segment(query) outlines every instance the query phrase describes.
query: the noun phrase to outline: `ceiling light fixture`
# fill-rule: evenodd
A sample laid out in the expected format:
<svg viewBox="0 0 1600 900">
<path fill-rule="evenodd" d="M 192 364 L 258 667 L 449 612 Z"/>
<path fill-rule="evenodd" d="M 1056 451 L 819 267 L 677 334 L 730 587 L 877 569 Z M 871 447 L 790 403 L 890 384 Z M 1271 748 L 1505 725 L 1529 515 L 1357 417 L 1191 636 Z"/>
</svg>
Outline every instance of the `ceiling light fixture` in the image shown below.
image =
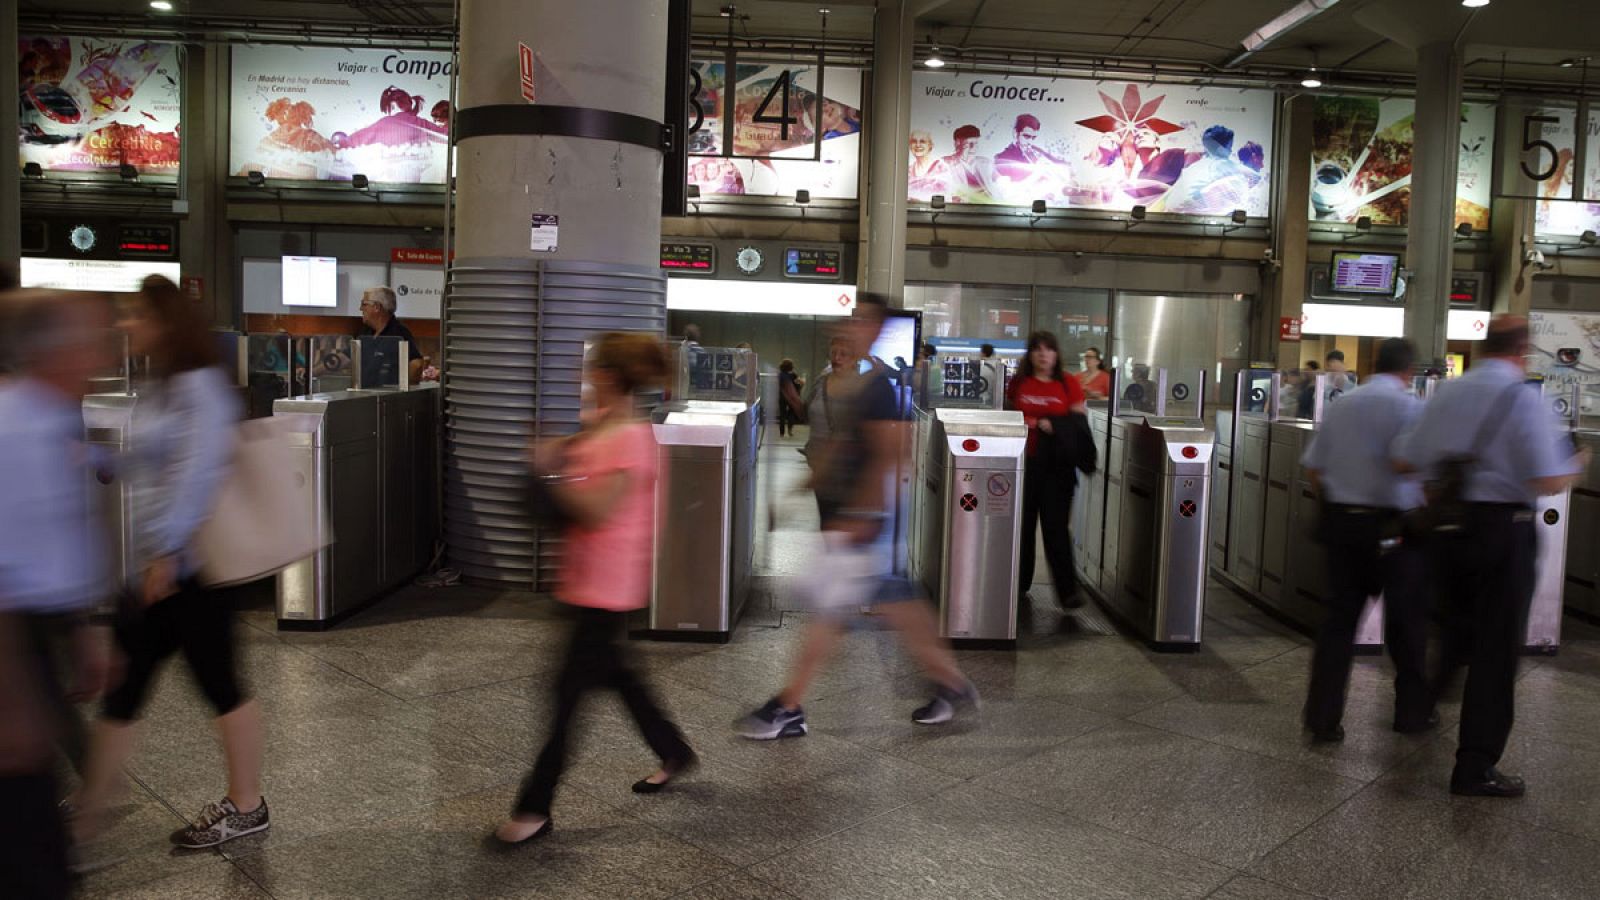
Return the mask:
<svg viewBox="0 0 1600 900">
<path fill-rule="evenodd" d="M 1468 8 L 1480 8 L 1488 6 L 1491 0 L 1461 0 L 1461 6 Z"/>
<path fill-rule="evenodd" d="M 154 10 L 164 12 L 169 12 L 173 10 L 173 3 L 168 0 L 150 0 L 150 7 Z"/>
<path fill-rule="evenodd" d="M 1314 89 L 1322 87 L 1323 83 L 1318 70 L 1315 66 L 1311 66 L 1303 75 L 1300 83 L 1303 88 Z"/>
<path fill-rule="evenodd" d="M 941 56 L 937 45 L 933 45 L 928 58 L 924 60 L 924 66 L 928 68 L 938 69 L 944 67 L 946 63 Z"/>
</svg>

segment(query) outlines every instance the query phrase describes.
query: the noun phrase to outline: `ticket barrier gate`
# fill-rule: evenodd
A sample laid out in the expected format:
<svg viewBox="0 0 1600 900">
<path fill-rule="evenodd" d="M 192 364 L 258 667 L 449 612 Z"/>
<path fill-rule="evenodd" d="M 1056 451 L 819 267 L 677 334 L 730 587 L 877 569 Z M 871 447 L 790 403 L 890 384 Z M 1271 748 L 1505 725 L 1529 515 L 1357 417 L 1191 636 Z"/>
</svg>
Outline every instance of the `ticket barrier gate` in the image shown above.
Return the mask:
<svg viewBox="0 0 1600 900">
<path fill-rule="evenodd" d="M 1212 566 L 1212 573 L 1262 610 L 1305 633 L 1314 634 L 1324 619 L 1328 601 L 1326 552 L 1314 538 L 1321 503 L 1300 460 L 1320 425 L 1322 405 L 1318 404 L 1310 419 L 1283 418 L 1280 400 L 1284 395 L 1280 373 L 1264 370 L 1241 370 L 1234 409 L 1231 459 L 1218 459 L 1217 466 L 1229 465 L 1232 485 L 1225 564 Z M 1565 556 L 1568 494 L 1540 498 L 1535 519 L 1539 540 L 1536 589 L 1528 620 L 1525 648 L 1528 653 L 1551 654 L 1559 647 L 1563 573 L 1567 564 Z M 1381 594 L 1370 599 L 1359 621 L 1354 641 L 1357 653 L 1382 652 L 1384 624 Z M 1315 396 L 1326 403 L 1337 402 L 1338 392 L 1325 387 L 1320 376 Z M 1435 383 L 1419 381 L 1414 387 L 1419 396 L 1431 396 Z"/>
<path fill-rule="evenodd" d="M 1580 430 L 1573 435 L 1579 447 L 1588 447 L 1593 455 L 1587 471 L 1571 492 L 1568 520 L 1571 545 L 1581 549 L 1577 552 L 1567 554 L 1565 566 L 1564 603 L 1567 610 L 1593 622 L 1600 623 L 1600 553 L 1594 552 L 1592 548 L 1600 547 L 1600 431 Z"/>
<path fill-rule="evenodd" d="M 653 427 L 662 465 L 655 498 L 654 566 L 646 636 L 662 639 L 728 641 L 750 595 L 754 545 L 758 442 L 762 406 L 760 402 L 681 400 L 662 405 L 654 412 Z"/>
<path fill-rule="evenodd" d="M 137 584 L 133 555 L 133 526 L 135 518 L 130 487 L 126 479 L 116 477 L 110 468 L 97 467 L 88 473 L 90 502 L 94 513 L 100 521 L 110 549 L 109 568 L 119 583 Z M 108 465 L 129 446 L 133 415 L 138 398 L 130 393 L 87 394 L 82 401 L 86 443 L 93 453 L 104 455 Z"/>
<path fill-rule="evenodd" d="M 1182 385 L 1168 391 L 1166 370 L 1157 370 L 1152 381 L 1138 383 L 1147 390 L 1121 392 L 1113 379 L 1111 404 L 1090 406 L 1089 418 L 1100 466 L 1094 474 L 1081 479 L 1074 518 L 1075 559 L 1080 569 L 1080 583 L 1110 613 L 1157 650 L 1196 651 L 1202 639 L 1209 545 L 1212 464 L 1217 433 L 1202 419 L 1201 393 Z M 1156 413 L 1123 415 L 1119 398 L 1125 394 Z M 1187 415 L 1167 415 L 1169 392 Z"/>
<path fill-rule="evenodd" d="M 919 412 L 917 478 L 913 488 L 911 575 L 937 602 L 941 635 L 959 646 L 1006 648 L 1015 646 L 1020 555 L 1021 499 L 1028 429 L 1020 411 L 947 408 Z"/>
<path fill-rule="evenodd" d="M 441 486 L 437 445 L 440 394 L 435 385 L 404 391 L 342 391 L 276 400 L 273 415 L 291 417 L 296 421 L 295 443 L 303 488 L 313 493 L 319 520 L 332 530 L 321 551 L 284 569 L 277 577 L 277 617 L 280 630 L 323 630 L 405 583 L 430 563 L 439 530 L 437 497 Z"/>
</svg>

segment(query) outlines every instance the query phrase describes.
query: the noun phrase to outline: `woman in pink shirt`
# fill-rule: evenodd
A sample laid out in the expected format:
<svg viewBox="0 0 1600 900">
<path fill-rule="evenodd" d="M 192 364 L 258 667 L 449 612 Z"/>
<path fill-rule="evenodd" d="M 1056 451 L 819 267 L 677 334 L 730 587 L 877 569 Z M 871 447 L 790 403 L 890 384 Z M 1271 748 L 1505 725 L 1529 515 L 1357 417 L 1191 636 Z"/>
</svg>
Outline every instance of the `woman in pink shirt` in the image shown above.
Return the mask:
<svg viewBox="0 0 1600 900">
<path fill-rule="evenodd" d="M 637 414 L 635 393 L 662 384 L 667 362 L 658 340 L 643 334 L 608 333 L 599 337 L 590 353 L 585 373 L 594 401 L 582 414 L 583 429 L 572 437 L 534 445 L 530 465 L 566 518 L 564 557 L 555 596 L 573 608 L 575 623 L 555 689 L 555 710 L 546 744 L 523 784 L 513 815 L 495 832 L 501 841 L 518 844 L 551 833 L 550 806 L 566 762 L 568 734 L 581 696 L 592 687 L 617 690 L 650 747 L 662 761 L 660 770 L 632 786 L 636 793 L 654 793 L 695 764 L 697 757 L 655 702 L 631 664 L 625 633 L 627 612 L 648 604 L 653 536 L 653 503 L 658 461 L 651 425 Z"/>
</svg>

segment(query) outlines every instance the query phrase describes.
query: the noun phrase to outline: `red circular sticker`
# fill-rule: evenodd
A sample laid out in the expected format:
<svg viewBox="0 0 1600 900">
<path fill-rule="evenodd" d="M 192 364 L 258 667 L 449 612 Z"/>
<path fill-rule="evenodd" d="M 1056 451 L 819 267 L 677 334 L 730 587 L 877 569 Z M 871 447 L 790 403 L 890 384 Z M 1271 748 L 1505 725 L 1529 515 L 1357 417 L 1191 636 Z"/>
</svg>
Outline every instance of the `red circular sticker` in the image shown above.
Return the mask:
<svg viewBox="0 0 1600 900">
<path fill-rule="evenodd" d="M 1197 511 L 1197 505 L 1191 500 L 1182 500 L 1179 505 L 1179 512 L 1182 517 L 1193 517 Z"/>
<path fill-rule="evenodd" d="M 964 451 L 971 453 L 978 451 L 981 445 L 976 439 L 968 438 L 961 444 Z"/>
</svg>

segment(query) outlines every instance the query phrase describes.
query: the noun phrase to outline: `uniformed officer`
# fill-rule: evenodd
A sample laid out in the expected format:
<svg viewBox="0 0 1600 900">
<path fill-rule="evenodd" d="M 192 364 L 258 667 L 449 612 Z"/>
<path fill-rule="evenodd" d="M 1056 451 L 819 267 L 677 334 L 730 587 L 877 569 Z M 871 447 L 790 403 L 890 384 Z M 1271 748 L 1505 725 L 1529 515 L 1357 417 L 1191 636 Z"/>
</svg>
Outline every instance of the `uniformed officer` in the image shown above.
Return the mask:
<svg viewBox="0 0 1600 900">
<path fill-rule="evenodd" d="M 1316 741 L 1340 741 L 1344 735 L 1341 723 L 1353 655 L 1355 630 L 1369 597 L 1383 594 L 1385 643 L 1396 667 L 1394 730 L 1406 733 L 1422 731 L 1438 724 L 1426 675 L 1426 610 L 1422 590 L 1425 559 L 1417 543 L 1404 540 L 1400 526 L 1403 514 L 1421 504 L 1422 494 L 1417 479 L 1401 474 L 1396 455 L 1399 441 L 1420 416 L 1422 403 L 1408 391 L 1415 353 L 1409 342 L 1394 337 L 1379 345 L 1376 377 L 1329 406 L 1322 425 L 1301 460 L 1323 500 L 1318 538 L 1325 545 L 1329 582 L 1329 611 L 1317 639 L 1304 721 Z"/>
<path fill-rule="evenodd" d="M 1462 661 L 1468 666 L 1455 767 L 1451 779 L 1452 794 L 1513 798 L 1526 792 L 1523 779 L 1497 770 L 1513 723 L 1515 673 L 1523 644 L 1535 577 L 1536 545 L 1533 507 L 1538 497 L 1560 492 L 1571 484 L 1586 462 L 1559 428 L 1537 391 L 1524 386 L 1529 334 L 1526 318 L 1496 316 L 1472 368 L 1465 376 L 1441 386 L 1401 449 L 1404 459 L 1423 474 L 1438 474 L 1447 460 L 1465 468 L 1462 497 L 1466 501 L 1459 527 L 1438 538 L 1437 573 L 1448 608 L 1442 671 L 1446 676 Z"/>
</svg>

